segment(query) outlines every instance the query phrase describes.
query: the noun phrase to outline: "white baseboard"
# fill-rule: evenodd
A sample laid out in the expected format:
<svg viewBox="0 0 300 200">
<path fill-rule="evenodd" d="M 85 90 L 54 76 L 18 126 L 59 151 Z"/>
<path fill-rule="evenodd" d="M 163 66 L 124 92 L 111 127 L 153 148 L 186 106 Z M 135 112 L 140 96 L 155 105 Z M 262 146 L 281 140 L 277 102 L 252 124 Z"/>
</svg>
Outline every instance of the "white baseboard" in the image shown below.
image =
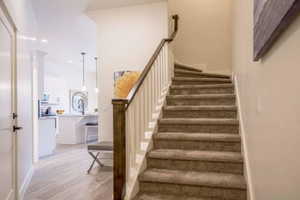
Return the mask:
<svg viewBox="0 0 300 200">
<path fill-rule="evenodd" d="M 33 176 L 34 172 L 34 167 L 31 167 L 31 168 L 27 174 L 25 178 L 25 179 L 21 185 L 21 186 L 19 190 L 19 196 L 18 200 L 23 200 L 26 192 L 29 186 Z"/>
<path fill-rule="evenodd" d="M 7 198 L 5 199 L 8 200 L 14 200 L 14 191 L 12 190 L 9 194 Z"/>
<path fill-rule="evenodd" d="M 244 167 L 248 188 L 248 200 L 255 200 L 253 185 L 251 172 L 250 168 L 250 164 L 249 160 L 248 151 L 246 140 L 246 135 L 242 113 L 242 109 L 241 105 L 240 94 L 238 85 L 237 76 L 235 75 L 232 76 L 234 82 L 236 98 L 237 98 L 238 114 L 240 125 L 240 133 L 242 140 L 242 148 L 245 165 L 245 169 Z"/>
</svg>

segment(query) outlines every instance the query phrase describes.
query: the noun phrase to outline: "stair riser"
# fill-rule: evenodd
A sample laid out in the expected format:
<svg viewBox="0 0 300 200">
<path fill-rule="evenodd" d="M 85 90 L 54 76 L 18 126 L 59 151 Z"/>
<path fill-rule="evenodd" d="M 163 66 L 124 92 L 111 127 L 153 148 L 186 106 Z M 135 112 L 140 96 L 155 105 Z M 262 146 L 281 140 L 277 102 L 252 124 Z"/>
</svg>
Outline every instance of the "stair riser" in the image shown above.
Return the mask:
<svg viewBox="0 0 300 200">
<path fill-rule="evenodd" d="M 237 111 L 233 111 L 215 110 L 214 111 L 200 110 L 194 111 L 196 110 L 164 110 L 163 113 L 163 117 L 168 118 L 237 118 Z"/>
<path fill-rule="evenodd" d="M 183 195 L 198 197 L 211 198 L 219 198 L 223 200 L 246 200 L 247 198 L 246 190 L 235 189 L 227 188 L 220 188 L 203 186 L 199 186 L 181 185 L 164 183 L 140 182 L 140 191 L 142 192 L 157 193 L 162 194 Z"/>
<path fill-rule="evenodd" d="M 183 99 L 167 98 L 167 105 L 235 105 L 235 99 L 233 98 L 208 98 L 190 99 Z"/>
<path fill-rule="evenodd" d="M 155 149 L 172 149 L 191 150 L 212 151 L 219 151 L 236 152 L 240 152 L 241 150 L 241 143 L 239 142 L 227 142 L 207 141 L 189 141 L 169 140 L 165 140 L 155 139 L 154 141 L 154 145 Z"/>
<path fill-rule="evenodd" d="M 187 95 L 207 94 L 233 94 L 234 92 L 234 91 L 233 87 L 230 87 L 226 88 L 193 88 L 175 89 L 170 89 L 170 94 L 173 95 Z"/>
<path fill-rule="evenodd" d="M 179 66 L 175 66 L 174 69 L 175 70 L 183 70 L 191 72 L 200 72 L 203 70 L 198 70 L 184 67 Z"/>
<path fill-rule="evenodd" d="M 172 84 L 175 85 L 209 85 L 218 84 L 222 84 L 233 83 L 230 81 L 225 80 L 223 81 L 224 80 L 220 81 L 195 81 L 183 80 L 185 81 L 181 80 L 173 80 Z"/>
<path fill-rule="evenodd" d="M 239 129 L 238 125 L 232 125 L 206 124 L 161 124 L 160 122 L 159 127 L 159 132 L 181 132 L 200 133 L 198 132 L 207 133 L 235 133 L 237 134 Z"/>
<path fill-rule="evenodd" d="M 179 72 L 175 72 L 175 77 L 185 77 L 190 78 L 188 77 L 193 78 L 223 78 L 227 80 L 229 79 L 230 81 L 230 78 L 222 76 L 214 75 L 199 74 L 185 73 Z"/>
<path fill-rule="evenodd" d="M 164 160 L 152 158 L 148 158 L 147 160 L 147 164 L 148 168 L 164 169 L 175 170 L 187 170 L 205 172 L 229 173 L 238 174 L 243 174 L 243 164 L 241 163 L 220 162 L 200 161 L 194 161 L 174 160 Z"/>
</svg>

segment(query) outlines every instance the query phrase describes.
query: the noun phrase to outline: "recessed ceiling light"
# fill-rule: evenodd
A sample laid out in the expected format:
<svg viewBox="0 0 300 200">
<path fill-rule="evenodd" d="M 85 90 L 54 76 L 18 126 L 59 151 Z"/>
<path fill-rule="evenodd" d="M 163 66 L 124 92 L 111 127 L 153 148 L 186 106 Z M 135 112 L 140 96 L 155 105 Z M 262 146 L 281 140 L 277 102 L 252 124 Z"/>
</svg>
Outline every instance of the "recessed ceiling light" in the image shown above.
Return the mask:
<svg viewBox="0 0 300 200">
<path fill-rule="evenodd" d="M 36 41 L 37 39 L 34 37 L 30 37 L 23 35 L 21 35 L 17 37 L 19 38 L 19 39 L 32 41 Z"/>
<path fill-rule="evenodd" d="M 48 40 L 44 39 L 41 39 L 41 42 L 44 43 L 48 43 Z"/>
</svg>

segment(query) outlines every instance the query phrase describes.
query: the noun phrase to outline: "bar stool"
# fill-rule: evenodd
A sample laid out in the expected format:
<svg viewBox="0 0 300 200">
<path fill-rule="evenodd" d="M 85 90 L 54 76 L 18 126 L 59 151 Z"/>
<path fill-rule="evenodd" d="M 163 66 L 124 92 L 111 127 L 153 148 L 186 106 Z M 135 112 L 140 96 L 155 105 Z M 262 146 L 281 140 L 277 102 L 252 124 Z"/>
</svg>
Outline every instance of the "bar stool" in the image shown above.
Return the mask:
<svg viewBox="0 0 300 200">
<path fill-rule="evenodd" d="M 93 132 L 88 131 L 91 129 L 96 129 L 98 130 L 98 123 L 97 122 L 93 123 L 94 122 L 88 122 L 90 123 L 86 123 L 85 128 L 85 135 L 84 140 L 85 138 L 85 143 L 86 145 L 91 137 L 96 138 L 98 138 L 98 131 L 97 131 L 96 130 L 96 134 Z"/>
</svg>

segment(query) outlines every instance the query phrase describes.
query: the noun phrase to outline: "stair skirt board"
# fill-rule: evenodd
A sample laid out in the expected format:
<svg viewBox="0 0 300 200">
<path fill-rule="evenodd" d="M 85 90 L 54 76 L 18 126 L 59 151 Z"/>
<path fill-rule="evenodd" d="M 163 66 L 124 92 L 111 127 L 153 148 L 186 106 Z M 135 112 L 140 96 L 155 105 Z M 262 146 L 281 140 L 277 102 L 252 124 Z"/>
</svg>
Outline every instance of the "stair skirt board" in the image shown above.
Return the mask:
<svg viewBox="0 0 300 200">
<path fill-rule="evenodd" d="M 174 72 L 175 77 L 172 80 L 165 102 L 161 109 L 162 113 L 157 124 L 157 131 L 152 135 L 153 147 L 146 153 L 147 166 L 145 170 L 139 174 L 138 178 L 139 184 L 139 190 L 134 200 L 247 200 L 247 186 L 244 171 L 244 161 L 242 153 L 242 142 L 239 134 L 240 124 L 238 117 L 239 111 L 236 105 L 235 87 L 230 76 L 218 74 L 205 73 L 200 70 L 175 63 Z"/>
</svg>

